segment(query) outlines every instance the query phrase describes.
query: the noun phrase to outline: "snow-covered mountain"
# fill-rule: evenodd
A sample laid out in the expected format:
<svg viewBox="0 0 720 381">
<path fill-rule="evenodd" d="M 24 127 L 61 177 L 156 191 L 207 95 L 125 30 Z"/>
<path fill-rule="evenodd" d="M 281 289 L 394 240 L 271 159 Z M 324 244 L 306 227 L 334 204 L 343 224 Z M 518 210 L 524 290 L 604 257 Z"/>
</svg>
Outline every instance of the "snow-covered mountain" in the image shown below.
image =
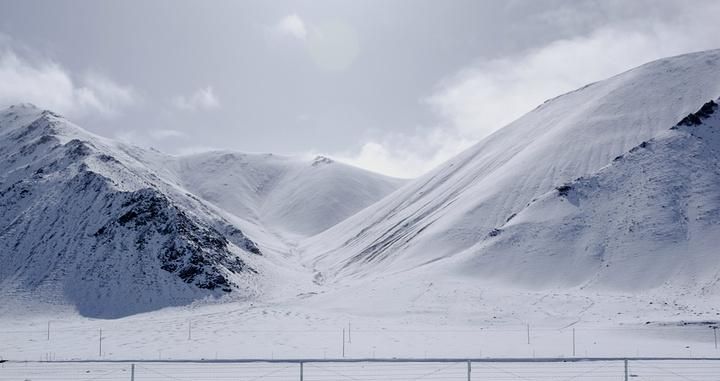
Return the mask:
<svg viewBox="0 0 720 381">
<path fill-rule="evenodd" d="M 181 183 L 195 194 L 213 203 L 227 212 L 258 224 L 270 226 L 281 233 L 305 236 L 316 234 L 334 225 L 358 211 L 374 203 L 398 188 L 405 180 L 391 178 L 334 161 L 329 158 L 320 156 L 310 159 L 288 157 L 271 154 L 247 154 L 221 151 L 204 153 L 180 157 L 175 167 Z"/>
<path fill-rule="evenodd" d="M 491 237 L 463 254 L 457 271 L 486 279 L 499 278 L 515 284 L 564 288 L 576 286 L 610 288 L 622 291 L 654 288 L 665 285 L 717 292 L 717 283 L 720 279 L 717 244 L 720 233 L 720 114 L 717 103 L 711 101 L 670 129 L 661 133 L 655 138 L 641 143 L 594 174 L 564 184 L 535 199 L 490 233 Z"/>
<path fill-rule="evenodd" d="M 720 95 L 720 50 L 715 50 L 658 60 L 550 100 L 424 176 L 410 183 L 381 201 L 320 234 L 303 242 L 304 260 L 327 278 L 335 279 L 409 269 L 441 260 L 475 247 L 497 241 L 495 229 L 502 226 L 535 199 L 576 178 L 594 173 L 637 145 L 658 135 L 706 102 Z M 541 245 L 541 241 L 528 240 L 529 247 L 515 241 L 517 255 L 505 260 L 533 263 L 531 246 Z M 595 237 L 589 228 L 584 236 L 590 255 L 598 255 L 605 237 L 599 228 Z M 653 223 L 664 225 L 663 229 L 676 229 L 675 220 L 661 219 Z M 566 283 L 573 283 L 574 274 L 564 274 Z M 496 276 L 501 270 L 499 265 L 490 267 Z M 646 255 L 659 245 L 645 246 Z M 494 243 L 498 248 L 508 246 L 511 242 Z M 480 256 L 476 261 L 486 265 L 485 257 Z M 509 231 L 504 237 L 521 237 Z M 561 233 L 547 230 L 546 237 Z M 553 228 L 560 229 L 565 226 L 559 223 Z M 628 243 L 639 238 L 627 237 Z M 648 176 L 664 176 L 659 172 Z M 464 269 L 471 272 L 478 266 Z M 478 276 L 488 272 L 478 270 Z M 556 263 L 550 258 L 548 266 Z"/>
<path fill-rule="evenodd" d="M 207 295 L 220 295 L 233 292 L 246 296 L 255 294 L 253 278 L 258 275 L 248 259 L 261 254 L 255 243 L 234 226 L 215 214 L 200 200 L 165 182 L 108 141 L 88 133 L 51 112 L 40 110 L 31 105 L 18 105 L 0 112 L 0 263 L 0 284 L 4 294 L 31 292 L 36 296 L 71 302 L 84 314 L 110 317 L 189 302 Z"/>
<path fill-rule="evenodd" d="M 372 203 L 399 185 L 399 181 L 322 159 L 311 162 L 296 162 L 291 159 L 226 153 L 176 157 L 119 143 L 91 134 L 50 111 L 43 111 L 31 105 L 19 105 L 0 111 L 0 261 L 0 287 L 5 297 L 25 297 L 75 305 L 82 315 L 114 317 L 170 306 L 186 304 L 210 296 L 231 296 L 235 299 L 252 298 L 262 292 L 263 279 L 279 261 L 262 257 L 286 252 L 289 248 L 278 242 L 274 230 L 308 232 L 339 220 Z M 256 237 L 249 238 L 246 228 Z"/>
<path fill-rule="evenodd" d="M 619 289 L 643 289 L 671 283 L 713 290 L 717 277 L 711 246 L 718 233 L 720 202 L 716 105 L 701 105 L 720 96 L 720 49 L 659 60 L 548 101 L 421 178 L 407 183 L 334 162 L 327 158 L 301 159 L 271 155 L 219 152 L 174 156 L 123 144 L 91 134 L 52 113 L 24 104 L 0 111 L 0 284 L 4 297 L 21 298 L 25 296 L 74 304 L 83 315 L 111 317 L 185 304 L 210 296 L 243 299 L 293 298 L 323 289 L 328 300 L 355 300 L 346 293 L 360 292 L 349 282 L 339 289 L 330 285 L 353 278 L 393 285 L 397 278 L 384 276 L 420 267 L 422 271 L 407 271 L 401 278 L 412 283 L 431 277 L 488 280 L 561 288 L 599 285 Z M 388 305 L 399 305 L 394 294 L 383 294 Z"/>
</svg>

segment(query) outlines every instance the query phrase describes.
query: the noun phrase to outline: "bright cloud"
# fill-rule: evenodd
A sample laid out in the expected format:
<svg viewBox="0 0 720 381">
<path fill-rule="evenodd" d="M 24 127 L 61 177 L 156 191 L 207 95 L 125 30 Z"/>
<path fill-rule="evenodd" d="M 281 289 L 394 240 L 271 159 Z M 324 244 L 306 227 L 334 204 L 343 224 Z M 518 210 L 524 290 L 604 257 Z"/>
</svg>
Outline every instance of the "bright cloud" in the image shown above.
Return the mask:
<svg viewBox="0 0 720 381">
<path fill-rule="evenodd" d="M 276 26 L 277 31 L 283 34 L 292 36 L 301 40 L 305 40 L 307 36 L 307 30 L 304 21 L 296 14 L 292 14 L 284 17 Z"/>
<path fill-rule="evenodd" d="M 419 133 L 409 135 L 395 134 L 386 136 L 381 140 L 365 142 L 357 152 L 341 152 L 328 155 L 340 161 L 394 177 L 405 178 L 413 178 L 421 175 L 431 168 L 440 164 L 473 144 L 474 140 L 466 139 L 451 130 L 436 128 L 427 133 Z"/>
<path fill-rule="evenodd" d="M 548 99 L 595 81 L 603 79 L 654 59 L 695 51 L 720 47 L 720 24 L 713 21 L 711 15 L 720 12 L 720 6 L 715 5 L 715 12 L 690 12 L 677 23 L 642 25 L 630 24 L 601 28 L 586 36 L 557 41 L 517 56 L 481 62 L 462 71 L 441 83 L 437 92 L 426 100 L 450 126 L 459 130 L 463 136 L 479 139 L 504 126 Z"/>
<path fill-rule="evenodd" d="M 172 101 L 173 106 L 181 110 L 186 110 L 193 111 L 214 109 L 219 107 L 220 103 L 216 95 L 215 95 L 212 87 L 208 86 L 208 87 L 200 89 L 188 96 L 183 95 L 179 95 L 173 98 Z"/>
<path fill-rule="evenodd" d="M 0 105 L 5 106 L 16 103 L 29 102 L 45 108 L 73 116 L 83 116 L 89 114 L 98 114 L 104 116 L 111 116 L 117 114 L 121 109 L 134 103 L 136 99 L 136 95 L 132 88 L 119 85 L 108 78 L 96 73 L 91 73 L 82 77 L 77 81 L 63 68 L 58 64 L 51 61 L 31 62 L 16 54 L 12 49 L 5 47 L 0 47 L 0 93 Z"/>
<path fill-rule="evenodd" d="M 684 14 L 678 15 L 675 22 L 637 23 L 630 22 L 600 28 L 587 35 L 553 42 L 544 46 L 516 55 L 499 59 L 480 61 L 440 82 L 434 94 L 424 100 L 439 116 L 438 126 L 418 132 L 417 136 L 383 137 L 364 143 L 352 154 L 342 153 L 336 156 L 359 166 L 392 175 L 404 177 L 419 175 L 458 153 L 465 148 L 511 122 L 548 99 L 655 59 L 695 51 L 720 48 L 720 24 L 713 19 L 720 11 L 720 2 L 708 9 L 687 7 Z M 435 150 L 428 153 L 428 147 Z"/>
<path fill-rule="evenodd" d="M 315 24 L 308 24 L 296 14 L 290 14 L 281 19 L 274 27 L 274 32 L 295 38 L 303 43 L 311 60 L 321 69 L 333 71 L 343 71 L 349 68 L 360 53 L 360 41 L 358 33 L 352 25 L 340 19 L 333 19 Z"/>
</svg>

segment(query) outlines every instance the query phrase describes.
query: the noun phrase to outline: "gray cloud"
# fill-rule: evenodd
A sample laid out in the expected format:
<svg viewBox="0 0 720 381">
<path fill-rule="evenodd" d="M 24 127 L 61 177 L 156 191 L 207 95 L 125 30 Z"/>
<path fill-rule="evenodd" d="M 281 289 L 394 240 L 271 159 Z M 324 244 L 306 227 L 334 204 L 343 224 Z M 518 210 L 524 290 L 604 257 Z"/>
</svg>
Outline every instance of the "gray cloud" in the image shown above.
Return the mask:
<svg viewBox="0 0 720 381">
<path fill-rule="evenodd" d="M 32 62 L 25 58 L 20 56 L 10 47 L 6 46 L 0 49 L 0 106 L 5 106 L 16 103 L 27 102 L 73 116 L 80 116 L 90 114 L 105 116 L 115 116 L 124 108 L 132 104 L 136 101 L 137 96 L 132 88 L 120 85 L 108 78 L 98 73 L 87 73 L 81 76 L 77 80 L 65 69 L 60 65 L 52 61 L 44 61 Z"/>
<path fill-rule="evenodd" d="M 681 22 L 664 22 L 659 20 L 649 24 L 625 23 L 601 27 L 586 35 L 555 41 L 542 47 L 534 48 L 522 53 L 498 59 L 482 61 L 461 71 L 440 84 L 436 93 L 429 97 L 427 101 L 452 127 L 457 129 L 465 136 L 477 139 L 483 137 L 510 122 L 547 99 L 595 81 L 603 79 L 654 59 L 699 50 L 711 49 L 720 46 L 720 23 L 713 22 L 715 15 L 720 14 L 720 3 L 701 9 L 689 6 L 680 17 Z"/>
<path fill-rule="evenodd" d="M 553 41 L 547 44 L 500 58 L 482 59 L 439 82 L 434 93 L 422 100 L 440 116 L 438 125 L 417 135 L 398 136 L 390 134 L 379 140 L 364 143 L 354 154 L 340 153 L 341 157 L 354 164 L 399 176 L 418 175 L 458 153 L 466 147 L 516 119 L 546 100 L 589 83 L 603 79 L 655 59 L 695 51 L 720 47 L 720 24 L 714 20 L 720 12 L 720 3 L 706 3 L 704 7 L 685 7 L 674 9 L 672 17 L 639 20 L 633 17 L 611 24 L 603 24 L 587 34 Z M 543 19 L 556 19 L 562 23 L 575 18 L 579 10 L 564 9 L 538 16 Z M 427 152 L 428 147 L 434 147 L 432 154 Z"/>
<path fill-rule="evenodd" d="M 171 102 L 174 107 L 181 110 L 197 111 L 200 110 L 211 110 L 220 107 L 220 103 L 211 86 L 209 86 L 196 90 L 195 92 L 189 95 L 179 95 L 174 97 Z"/>
<path fill-rule="evenodd" d="M 181 131 L 170 129 L 156 129 L 149 132 L 149 134 L 152 138 L 156 140 L 171 139 L 183 139 L 187 137 L 187 134 Z"/>
<path fill-rule="evenodd" d="M 12 37 L 11 49 L 5 48 L 9 39 L 0 37 L 2 52 L 0 103 L 31 101 L 64 113 L 88 129 L 101 135 L 116 136 L 172 153 L 194 151 L 204 147 L 284 154 L 320 152 L 381 172 L 405 177 L 417 176 L 550 97 L 663 56 L 720 46 L 716 15 L 720 13 L 717 1 L 651 0 L 520 0 L 498 1 L 370 0 L 361 2 L 344 0 L 208 2 L 130 0 L 121 2 L 28 0 L 4 3 L 0 18 L 0 32 Z M 33 47 L 31 54 L 21 44 Z"/>
</svg>

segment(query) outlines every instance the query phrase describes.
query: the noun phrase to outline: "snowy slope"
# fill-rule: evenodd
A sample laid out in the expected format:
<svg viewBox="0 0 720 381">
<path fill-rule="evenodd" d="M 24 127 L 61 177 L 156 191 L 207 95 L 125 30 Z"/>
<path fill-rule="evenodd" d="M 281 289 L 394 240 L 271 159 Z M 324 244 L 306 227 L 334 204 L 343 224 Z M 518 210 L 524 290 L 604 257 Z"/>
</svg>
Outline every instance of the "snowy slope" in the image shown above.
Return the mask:
<svg viewBox="0 0 720 381">
<path fill-rule="evenodd" d="M 458 269 L 462 272 L 487 279 L 497 277 L 516 284 L 521 283 L 542 287 L 595 286 L 631 291 L 669 285 L 718 292 L 716 284 L 720 278 L 717 245 L 720 234 L 720 114 L 716 102 L 710 102 L 675 126 L 653 139 L 638 145 L 595 174 L 564 184 L 534 200 L 511 219 L 493 231 L 491 239 L 467 252 Z"/>
<path fill-rule="evenodd" d="M 53 113 L 28 105 L 17 105 L 0 112 L 0 263 L 0 288 L 5 296 L 43 298 L 48 301 L 75 305 L 83 315 L 114 317 L 231 294 L 232 299 L 249 298 L 272 291 L 295 290 L 294 281 L 312 285 L 310 274 L 292 258 L 293 236 L 316 233 L 356 212 L 397 188 L 402 182 L 322 158 L 306 160 L 278 156 L 217 152 L 177 157 L 116 142 L 89 133 Z"/>
<path fill-rule="evenodd" d="M 598 170 L 629 149 L 665 130 L 709 99 L 715 99 L 720 93 L 720 51 L 716 50 L 658 60 L 550 100 L 419 179 L 415 180 L 376 204 L 303 243 L 305 262 L 327 277 L 376 273 L 380 270 L 403 270 L 454 255 L 489 238 L 489 233 L 534 199 L 561 184 Z"/>
<path fill-rule="evenodd" d="M 179 157 L 175 166 L 176 173 L 183 186 L 197 195 L 236 216 L 268 227 L 283 235 L 306 236 L 321 232 L 380 199 L 398 188 L 405 181 L 388 177 L 337 162 L 323 156 L 307 159 L 267 154 L 252 154 L 218 151 Z"/>
<path fill-rule="evenodd" d="M 88 133 L 55 114 L 27 105 L 19 105 L 0 111 L 0 264 L 0 287 L 5 297 L 29 295 L 56 303 L 69 302 L 85 315 L 111 317 L 190 302 L 208 296 L 220 296 L 232 293 L 242 297 L 255 296 L 257 272 L 250 263 L 261 253 L 253 242 L 234 226 L 214 213 L 203 202 L 165 182 L 106 140 Z"/>
</svg>

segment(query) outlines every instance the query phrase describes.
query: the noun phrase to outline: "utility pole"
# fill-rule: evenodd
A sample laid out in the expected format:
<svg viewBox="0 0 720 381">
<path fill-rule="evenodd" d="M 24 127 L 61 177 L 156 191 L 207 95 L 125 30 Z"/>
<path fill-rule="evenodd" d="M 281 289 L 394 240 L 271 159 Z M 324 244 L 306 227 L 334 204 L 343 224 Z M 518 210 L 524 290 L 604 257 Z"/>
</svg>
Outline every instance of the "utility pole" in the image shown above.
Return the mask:
<svg viewBox="0 0 720 381">
<path fill-rule="evenodd" d="M 718 349 L 717 334 L 717 326 L 713 326 L 714 340 L 715 349 L 717 350 Z"/>
<path fill-rule="evenodd" d="M 189 320 L 188 323 L 188 340 L 189 342 L 192 338 L 191 334 L 192 320 Z"/>
<path fill-rule="evenodd" d="M 351 322 L 349 322 L 348 325 L 348 343 L 351 343 Z"/>
<path fill-rule="evenodd" d="M 343 328 L 342 335 L 342 356 L 344 359 L 345 355 L 345 328 Z"/>
<path fill-rule="evenodd" d="M 471 362 L 469 359 L 467 362 L 467 380 L 470 381 L 471 381 Z"/>
<path fill-rule="evenodd" d="M 304 366 L 303 362 L 298 363 L 300 364 L 300 381 L 303 381 L 304 377 L 303 372 L 304 374 L 303 369 L 303 364 Z"/>
<path fill-rule="evenodd" d="M 102 329 L 100 329 L 99 332 L 99 357 L 102 357 L 102 338 L 103 340 L 102 333 Z"/>
<path fill-rule="evenodd" d="M 131 381 L 135 381 L 135 364 L 131 364 Z"/>
<path fill-rule="evenodd" d="M 626 358 L 624 361 L 624 380 L 627 381 L 628 381 L 628 376 L 629 378 L 628 371 L 628 361 Z"/>
<path fill-rule="evenodd" d="M 530 324 L 527 324 L 527 343 L 529 346 L 530 342 Z"/>
<path fill-rule="evenodd" d="M 47 339 L 49 342 L 50 338 L 50 321 L 48 321 L 47 326 Z"/>
<path fill-rule="evenodd" d="M 573 328 L 572 333 L 573 345 L 572 350 L 572 354 L 574 358 L 576 354 L 576 345 L 575 336 L 576 338 L 575 332 L 575 328 Z"/>
</svg>

